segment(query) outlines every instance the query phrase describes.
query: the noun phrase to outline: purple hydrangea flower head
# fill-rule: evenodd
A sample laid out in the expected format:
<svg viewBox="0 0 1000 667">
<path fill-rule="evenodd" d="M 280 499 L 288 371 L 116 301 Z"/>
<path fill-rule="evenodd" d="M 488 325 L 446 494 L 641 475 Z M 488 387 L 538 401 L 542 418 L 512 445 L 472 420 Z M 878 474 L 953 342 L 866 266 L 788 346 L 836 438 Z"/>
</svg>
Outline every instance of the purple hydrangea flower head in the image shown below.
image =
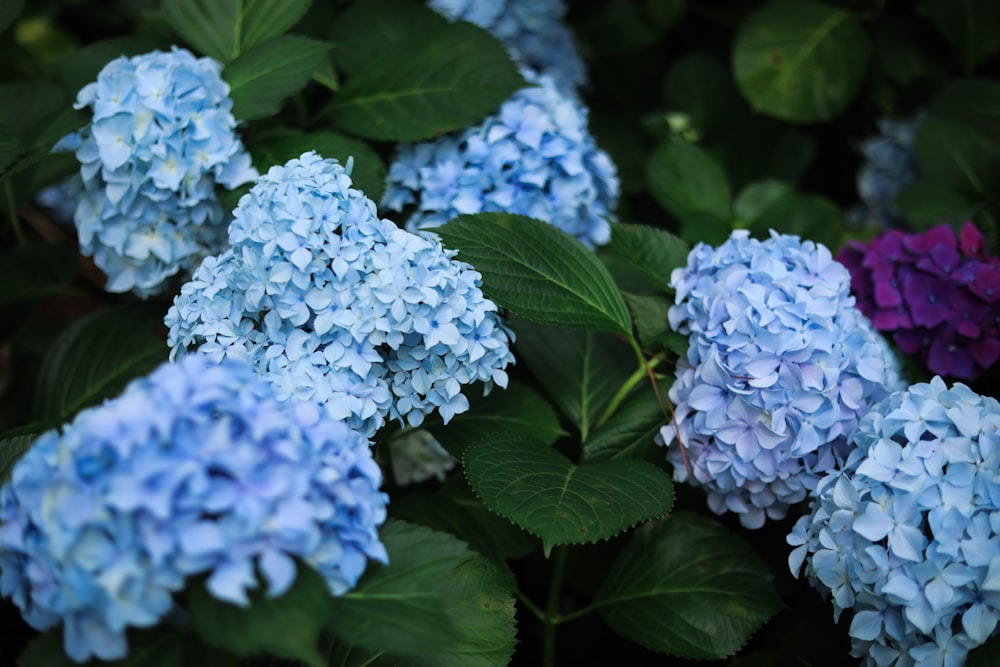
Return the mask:
<svg viewBox="0 0 1000 667">
<path fill-rule="evenodd" d="M 879 228 L 898 226 L 903 217 L 893 202 L 904 188 L 919 177 L 919 168 L 914 151 L 915 138 L 922 119 L 922 114 L 909 119 L 893 120 L 885 118 L 878 120 L 879 134 L 865 139 L 860 148 L 864 161 L 857 175 L 857 188 L 865 207 L 865 217 L 868 221 L 868 226 Z"/>
<path fill-rule="evenodd" d="M 667 456 L 674 466 L 675 479 L 707 488 L 709 506 L 715 513 L 737 512 L 744 527 L 759 528 L 767 518 L 783 518 L 789 506 L 804 499 L 825 472 L 847 457 L 846 438 L 870 406 L 899 384 L 898 365 L 887 345 L 855 307 L 849 292 L 849 275 L 824 246 L 773 232 L 765 242 L 751 238 L 746 230 L 737 230 L 717 249 L 699 243 L 690 253 L 687 266 L 675 270 L 670 279 L 677 298 L 668 315 L 672 328 L 689 336 L 688 355 L 679 361 L 669 396 L 675 406 L 675 419 L 661 429 L 658 441 L 668 447 Z"/>
<path fill-rule="evenodd" d="M 864 658 L 867 665 L 963 665 L 967 653 L 995 633 L 1000 613 L 1000 403 L 957 382 L 950 389 L 938 375 L 928 383 L 917 384 L 889 396 L 863 417 L 849 440 L 854 447 L 843 466 L 830 472 L 817 484 L 809 515 L 800 518 L 787 540 L 794 548 L 788 561 L 794 575 L 802 570 L 812 585 L 832 598 L 835 619 L 846 609 L 853 613 L 850 629 L 854 656 Z"/>
<path fill-rule="evenodd" d="M 521 214 L 547 222 L 570 234 L 591 248 L 610 241 L 610 219 L 617 204 L 619 185 L 616 168 L 607 154 L 599 149 L 587 128 L 587 111 L 577 100 L 560 92 L 550 78 L 525 74 L 539 85 L 522 89 L 505 102 L 496 114 L 487 118 L 482 124 L 423 143 L 401 145 L 390 165 L 383 205 L 393 211 L 411 211 L 406 224 L 408 229 L 434 228 L 461 214 L 497 211 Z"/>
<path fill-rule="evenodd" d="M 892 336 L 901 351 L 915 355 L 935 374 L 970 380 L 976 379 L 1000 357 L 1000 258 L 986 256 L 983 235 L 967 221 L 958 236 L 949 225 L 938 226 L 921 233 L 909 234 L 896 230 L 888 230 L 867 243 L 852 242 L 838 253 L 837 258 L 848 267 L 858 306 L 871 320 L 876 329 Z"/>
<path fill-rule="evenodd" d="M 108 276 L 107 290 L 114 292 L 133 291 L 142 297 L 162 291 L 169 276 L 192 270 L 205 256 L 223 249 L 229 219 L 216 198 L 216 184 L 232 189 L 258 176 L 236 132 L 228 84 L 221 79 L 221 64 L 209 58 L 196 58 L 188 51 L 175 47 L 169 52 L 156 51 L 130 58 L 121 57 L 104 66 L 97 79 L 80 90 L 74 107 L 92 110 L 92 122 L 81 131 L 75 151 L 84 188 L 75 207 L 74 218 L 81 248 Z"/>
<path fill-rule="evenodd" d="M 500 319 L 497 306 L 482 295 L 480 274 L 454 257 L 431 232 L 411 233 L 376 215 L 376 204 L 352 187 L 348 168 L 310 152 L 271 169 L 241 199 L 230 227 L 230 249 L 205 260 L 183 287 L 166 317 L 173 356 L 193 347 L 215 359 L 234 357 L 249 360 L 274 386 L 280 399 L 295 397 L 321 402 L 333 418 L 346 420 L 351 427 L 371 437 L 387 418 L 403 420 L 418 427 L 427 413 L 437 410 L 445 421 L 469 408 L 461 386 L 479 381 L 507 386 L 506 366 L 514 360 L 509 348 L 513 335 Z"/>
<path fill-rule="evenodd" d="M 118 398 L 82 412 L 60 432 L 45 432 L 14 468 L 11 479 L 0 491 L 0 592 L 13 600 L 29 623 L 40 630 L 63 624 L 65 650 L 75 660 L 122 658 L 127 654 L 126 629 L 155 625 L 174 608 L 173 594 L 183 589 L 190 578 L 204 576 L 211 596 L 239 605 L 249 605 L 247 590 L 257 588 L 259 572 L 270 596 L 282 595 L 294 581 L 298 567 L 312 567 L 324 577 L 333 595 L 354 587 L 369 558 L 386 563 L 388 557 L 376 530 L 386 517 L 387 496 L 378 490 L 383 478 L 365 438 L 340 422 L 326 418 L 317 404 L 277 401 L 271 387 L 247 364 L 231 360 L 218 364 L 203 355 L 191 355 L 176 363 L 165 363 L 147 377 L 133 381 Z"/>
<path fill-rule="evenodd" d="M 584 63 L 577 49 L 571 32 L 563 22 L 567 9 L 564 0 L 427 0 L 430 7 L 450 20 L 464 20 L 479 26 L 490 32 L 506 46 L 515 60 L 521 65 L 552 77 L 565 92 L 577 91 L 585 82 L 586 74 Z"/>
</svg>

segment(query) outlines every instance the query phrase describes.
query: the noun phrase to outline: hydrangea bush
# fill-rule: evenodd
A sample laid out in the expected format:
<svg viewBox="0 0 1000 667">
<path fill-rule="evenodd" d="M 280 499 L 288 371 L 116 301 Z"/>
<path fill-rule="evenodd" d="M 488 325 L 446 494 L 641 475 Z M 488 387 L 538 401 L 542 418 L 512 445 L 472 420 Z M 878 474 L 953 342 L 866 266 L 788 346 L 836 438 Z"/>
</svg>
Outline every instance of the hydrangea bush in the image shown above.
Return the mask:
<svg viewBox="0 0 1000 667">
<path fill-rule="evenodd" d="M 669 313 L 671 327 L 688 336 L 688 355 L 679 361 L 669 396 L 675 407 L 674 418 L 660 430 L 660 438 L 667 447 L 675 479 L 707 487 L 709 507 L 716 513 L 737 512 L 744 527 L 759 528 L 767 518 L 783 518 L 790 506 L 805 499 L 824 473 L 843 461 L 848 452 L 846 440 L 870 406 L 900 384 L 898 366 L 884 340 L 872 330 L 849 294 L 850 276 L 823 245 L 772 232 L 770 239 L 760 242 L 741 229 L 716 249 L 701 243 L 692 250 L 686 267 L 675 269 L 670 279 L 677 298 Z"/>
<path fill-rule="evenodd" d="M 131 58 L 117 58 L 102 69 L 96 80 L 80 90 L 74 106 L 92 111 L 91 123 L 78 134 L 68 137 L 59 148 L 74 147 L 84 185 L 73 214 L 81 248 L 108 276 L 107 290 L 117 292 L 132 290 L 143 297 L 162 290 L 168 277 L 194 268 L 202 258 L 224 246 L 228 216 L 216 197 L 216 185 L 231 189 L 252 180 L 257 175 L 237 133 L 228 86 L 220 76 L 221 64 L 209 58 L 197 58 L 185 49 L 175 48 L 168 52 L 155 51 Z"/>
<path fill-rule="evenodd" d="M 335 595 L 353 588 L 370 559 L 386 562 L 387 555 L 376 530 L 385 521 L 387 496 L 378 490 L 383 478 L 363 437 L 340 422 L 324 419 L 317 405 L 307 402 L 278 402 L 272 389 L 246 363 L 228 360 L 219 365 L 203 355 L 190 355 L 177 364 L 164 364 L 148 377 L 136 380 L 116 399 L 82 412 L 62 430 L 45 432 L 13 469 L 10 482 L 0 491 L 0 593 L 13 599 L 31 625 L 40 629 L 62 624 L 66 651 L 73 660 L 124 658 L 127 654 L 126 629 L 155 625 L 176 608 L 173 596 L 193 577 L 207 576 L 205 584 L 213 597 L 247 606 L 247 590 L 257 588 L 259 572 L 270 596 L 279 596 L 291 586 L 299 567 L 315 568 Z"/>
<path fill-rule="evenodd" d="M 891 335 L 900 350 L 918 357 L 932 373 L 968 380 L 977 378 L 1000 358 L 1000 258 L 986 254 L 984 237 L 974 225 L 966 221 L 958 236 L 952 226 L 940 225 L 918 234 L 889 230 L 866 243 L 853 241 L 838 253 L 838 259 L 846 265 L 851 273 L 852 290 L 858 299 L 858 307 L 869 316 L 877 329 Z"/>
<path fill-rule="evenodd" d="M 1000 58 L 995 3 L 753 0 L 710 3 L 529 0 L 8 1 L 0 2 L 0 501 L 0 664 L 43 667 L 115 657 L 114 664 L 351 665 L 699 665 L 1000 664 L 990 551 L 1000 542 L 972 498 L 990 497 L 988 470 L 965 460 L 993 436 L 982 413 L 1000 386 L 997 309 Z M 833 536 L 814 512 L 868 493 L 827 476 L 870 474 L 860 456 L 912 450 L 893 480 L 871 484 L 864 519 L 834 511 L 848 529 Z M 907 384 L 961 378 L 969 389 L 923 390 L 920 414 L 885 444 L 863 444 L 905 372 Z M 872 538 L 854 569 L 830 570 L 838 542 Z M 237 397 L 231 410 L 206 408 L 212 397 Z M 892 527 L 875 512 L 896 497 Z M 917 463 L 934 479 L 916 491 Z"/>
<path fill-rule="evenodd" d="M 512 334 L 497 315 L 497 306 L 482 295 L 479 274 L 448 251 L 431 235 L 410 233 L 377 216 L 375 204 L 352 185 L 348 170 L 336 161 L 311 152 L 270 169 L 239 202 L 230 229 L 230 248 L 220 255 L 207 258 L 183 287 L 166 317 L 173 355 L 194 348 L 214 359 L 237 358 L 249 362 L 274 385 L 278 399 L 299 398 L 321 402 L 330 417 L 341 420 L 370 437 L 390 418 L 419 426 L 427 413 L 437 410 L 446 422 L 469 407 L 460 387 L 478 381 L 507 386 L 506 366 L 514 360 L 509 348 Z"/>
<path fill-rule="evenodd" d="M 850 609 L 853 654 L 869 665 L 961 665 L 969 650 L 981 645 L 995 632 L 1000 613 L 1000 431 L 1000 402 L 981 396 L 959 382 L 949 388 L 939 376 L 892 394 L 865 416 L 851 437 L 853 450 L 844 465 L 820 480 L 810 514 L 799 519 L 787 540 L 794 548 L 788 561 L 794 574 L 801 572 L 832 600 L 835 618 Z"/>
</svg>

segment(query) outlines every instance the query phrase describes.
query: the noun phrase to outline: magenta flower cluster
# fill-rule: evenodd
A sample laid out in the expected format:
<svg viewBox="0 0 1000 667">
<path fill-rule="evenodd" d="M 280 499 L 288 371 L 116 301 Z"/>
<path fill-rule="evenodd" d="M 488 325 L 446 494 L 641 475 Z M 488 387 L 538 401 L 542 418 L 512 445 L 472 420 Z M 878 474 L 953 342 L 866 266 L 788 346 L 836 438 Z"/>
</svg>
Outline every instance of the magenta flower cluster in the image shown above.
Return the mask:
<svg viewBox="0 0 1000 667">
<path fill-rule="evenodd" d="M 982 234 L 967 221 L 959 234 L 946 224 L 920 233 L 909 234 L 891 229 L 866 243 L 852 242 L 838 253 L 837 259 L 849 269 L 857 305 L 871 320 L 876 329 L 891 337 L 900 350 L 917 357 L 935 374 L 970 380 L 977 378 L 1000 357 L 1000 258 L 987 256 Z"/>
</svg>

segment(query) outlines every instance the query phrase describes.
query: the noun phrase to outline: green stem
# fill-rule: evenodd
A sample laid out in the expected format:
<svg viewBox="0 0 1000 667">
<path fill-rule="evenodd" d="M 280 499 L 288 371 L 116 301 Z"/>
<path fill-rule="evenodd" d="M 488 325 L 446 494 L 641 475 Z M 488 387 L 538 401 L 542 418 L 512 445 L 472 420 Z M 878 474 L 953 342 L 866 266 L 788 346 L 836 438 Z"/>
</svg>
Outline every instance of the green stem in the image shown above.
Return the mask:
<svg viewBox="0 0 1000 667">
<path fill-rule="evenodd" d="M 7 213 L 15 236 L 19 244 L 26 244 L 27 238 L 21 226 L 16 207 L 12 181 L 9 178 L 4 181 L 4 194 L 7 206 Z"/>
<path fill-rule="evenodd" d="M 660 363 L 660 358 L 654 358 L 647 361 L 634 339 L 630 339 L 633 349 L 636 353 L 639 361 L 639 367 L 625 382 L 614 395 L 596 422 L 595 427 L 600 427 L 615 413 L 620 405 L 631 391 L 645 378 L 649 376 L 650 371 Z"/>
<path fill-rule="evenodd" d="M 558 616 L 551 620 L 553 624 L 557 625 L 575 620 L 593 612 L 597 608 L 595 604 L 591 604 L 572 612 Z"/>
<path fill-rule="evenodd" d="M 548 600 L 544 619 L 545 625 L 543 663 L 543 667 L 555 667 L 556 649 L 556 631 L 560 592 L 565 570 L 566 560 L 568 550 L 564 547 L 557 547 L 550 584 Z"/>
<path fill-rule="evenodd" d="M 529 611 L 540 621 L 544 623 L 546 622 L 546 615 L 529 597 L 519 590 L 514 592 L 518 599 L 528 611 Z"/>
</svg>

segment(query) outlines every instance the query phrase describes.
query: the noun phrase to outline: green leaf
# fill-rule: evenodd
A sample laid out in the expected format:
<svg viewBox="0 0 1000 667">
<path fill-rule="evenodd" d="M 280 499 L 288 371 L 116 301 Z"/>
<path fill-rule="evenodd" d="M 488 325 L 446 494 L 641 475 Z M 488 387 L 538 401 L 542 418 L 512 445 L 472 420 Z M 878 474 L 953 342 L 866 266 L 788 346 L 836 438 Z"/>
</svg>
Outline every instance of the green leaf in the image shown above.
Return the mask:
<svg viewBox="0 0 1000 667">
<path fill-rule="evenodd" d="M 6 0 L 0 4 L 0 33 L 5 32 L 23 12 L 24 6 L 24 0 Z"/>
<path fill-rule="evenodd" d="M 748 16 L 738 30 L 733 49 L 733 70 L 737 85 L 755 109 L 787 121 L 807 123 L 829 120 L 841 113 L 856 94 L 866 74 L 871 51 L 869 38 L 857 19 L 847 12 L 821 3 L 804 0 L 784 0 L 767 4 Z"/>
<path fill-rule="evenodd" d="M 482 29 L 466 22 L 457 22 L 432 31 L 407 37 L 390 46 L 366 67 L 347 80 L 328 108 L 332 120 L 340 129 L 371 139 L 393 141 L 420 141 L 479 122 L 525 84 L 506 50 L 497 39 Z"/>
<path fill-rule="evenodd" d="M 950 83 L 939 91 L 930 103 L 930 111 L 933 116 L 954 121 L 971 129 L 984 138 L 996 143 L 1000 143 L 1000 82 L 993 80 L 977 78 L 965 78 Z"/>
<path fill-rule="evenodd" d="M 389 565 L 372 564 L 354 589 L 333 599 L 331 612 L 327 619 L 327 629 L 338 638 L 352 645 L 384 651 L 391 654 L 412 654 L 439 650 L 459 640 L 462 635 L 446 611 L 445 593 L 456 566 L 474 556 L 465 544 L 444 533 L 398 521 L 389 521 L 382 528 L 379 535 L 389 554 Z"/>
<path fill-rule="evenodd" d="M 178 34 L 196 50 L 225 64 L 234 60 L 247 49 L 261 42 L 284 33 L 303 17 L 312 4 L 312 0 L 164 0 L 162 10 L 167 21 Z"/>
<path fill-rule="evenodd" d="M 155 305 L 133 304 L 109 308 L 78 320 L 62 331 L 47 353 L 39 370 L 35 414 L 36 418 L 66 421 L 83 408 L 118 394 L 129 381 L 151 371 L 167 358 L 168 351 L 162 326 L 162 312 Z"/>
<path fill-rule="evenodd" d="M 27 141 L 34 141 L 41 123 L 65 107 L 70 106 L 70 102 L 66 97 L 61 87 L 41 81 L 17 81 L 0 84 L 0 97 L 4 102 L 0 107 L 0 123 L 11 129 L 16 135 Z"/>
<path fill-rule="evenodd" d="M 325 158 L 335 158 L 343 165 L 349 156 L 355 158 L 351 175 L 354 187 L 361 190 L 372 200 L 379 201 L 385 188 L 386 168 L 378 154 L 366 143 L 357 139 L 333 132 L 304 132 L 284 128 L 267 134 L 248 147 L 253 157 L 254 164 L 262 174 L 273 165 L 281 165 L 309 150 L 314 150 Z"/>
<path fill-rule="evenodd" d="M 927 0 L 924 4 L 925 13 L 960 54 L 960 60 L 966 71 L 970 71 L 982 60 L 1000 51 L 1000 34 L 996 29 L 1000 24 L 1000 5 L 993 0 Z"/>
<path fill-rule="evenodd" d="M 502 213 L 481 213 L 473 215 L 462 215 L 435 229 L 446 247 L 459 250 L 458 259 L 472 264 L 483 276 L 483 290 L 487 297 L 518 315 L 539 322 L 580 329 L 631 333 L 631 326 L 626 305 L 613 280 L 599 260 L 577 240 L 552 225 L 525 216 Z"/>
<path fill-rule="evenodd" d="M 122 56 L 132 56 L 152 51 L 160 45 L 148 36 L 136 35 L 130 35 L 92 42 L 82 46 L 54 65 L 55 73 L 63 87 L 68 90 L 77 91 L 87 84 L 96 80 L 101 69 L 113 60 Z"/>
<path fill-rule="evenodd" d="M 1000 163 L 1000 145 L 962 121 L 930 115 L 922 122 L 917 134 L 915 152 L 925 178 L 938 181 L 944 185 L 960 192 L 976 196 L 981 201 L 997 197 L 994 188 Z"/>
<path fill-rule="evenodd" d="M 552 545 L 591 543 L 610 538 L 644 521 L 664 516 L 672 508 L 673 488 L 670 477 L 660 469 L 646 462 L 632 460 L 600 461 L 575 465 L 561 454 L 539 443 L 517 437 L 499 436 L 468 448 L 463 458 L 466 474 L 472 488 L 490 508 L 543 540 L 547 551 Z"/>
<path fill-rule="evenodd" d="M 528 367 L 556 405 L 577 427 L 585 439 L 589 430 L 615 393 L 635 369 L 637 361 L 628 346 L 613 335 L 588 332 L 577 332 L 533 323 L 527 320 L 517 319 L 510 323 L 516 334 L 515 357 Z"/>
<path fill-rule="evenodd" d="M 529 435 L 549 445 L 565 434 L 551 405 L 533 389 L 513 381 L 506 390 L 494 388 L 488 396 L 470 399 L 471 406 L 469 410 L 454 417 L 447 425 L 437 424 L 427 427 L 438 442 L 456 458 L 460 458 L 467 445 L 490 434 L 499 432 Z"/>
<path fill-rule="evenodd" d="M 646 349 L 654 346 L 658 338 L 669 331 L 668 313 L 673 300 L 661 295 L 648 295 L 625 293 L 623 295 L 628 305 L 639 341 Z"/>
<path fill-rule="evenodd" d="M 611 627 L 621 635 L 654 650 L 676 656 L 703 659 L 723 659 L 738 651 L 753 633 L 779 610 L 781 603 L 773 587 L 771 573 L 750 547 L 733 533 L 715 522 L 688 513 L 675 513 L 666 520 L 647 525 L 636 531 L 605 580 L 594 602 Z"/>
<path fill-rule="evenodd" d="M 692 129 L 700 139 L 709 140 L 724 133 L 732 122 L 734 109 L 741 110 L 747 107 L 733 82 L 727 64 L 714 50 L 702 50 L 687 54 L 673 62 L 663 81 L 662 97 L 666 110 L 685 113 Z"/>
<path fill-rule="evenodd" d="M 762 181 L 749 184 L 740 194 L 734 204 L 734 210 L 740 225 L 748 229 L 759 238 L 768 238 L 771 229 L 787 234 L 795 234 L 825 245 L 834 253 L 842 244 L 844 232 L 843 212 L 830 201 L 818 196 L 799 193 L 786 184 L 776 181 Z"/>
<path fill-rule="evenodd" d="M 0 485 L 7 482 L 17 461 L 28 451 L 37 439 L 37 434 L 29 434 L 10 437 L 6 437 L 0 441 Z"/>
<path fill-rule="evenodd" d="M 269 655 L 299 660 L 313 667 L 327 667 L 318 647 L 320 634 L 331 611 L 333 597 L 324 579 L 316 571 L 298 562 L 295 580 L 290 589 L 278 597 L 269 597 L 264 590 L 264 583 L 249 593 L 250 605 L 244 607 L 220 600 L 213 596 L 202 582 L 188 584 L 184 607 L 190 616 L 193 629 L 200 639 L 207 644 L 241 656 Z"/>
<path fill-rule="evenodd" d="M 493 512 L 475 496 L 464 477 L 453 476 L 434 492 L 409 492 L 393 498 L 390 510 L 393 517 L 416 523 L 451 534 L 466 542 L 479 553 L 494 559 L 497 563 L 504 563 L 506 559 L 525 557 L 537 547 L 537 540 L 529 534 Z"/>
<path fill-rule="evenodd" d="M 663 230 L 643 225 L 634 225 L 619 223 L 612 226 L 611 248 L 627 259 L 637 268 L 647 275 L 656 286 L 665 291 L 672 291 L 670 284 L 670 275 L 674 268 L 686 266 L 690 248 L 688 244 L 680 238 Z"/>
<path fill-rule="evenodd" d="M 583 447 L 583 457 L 585 461 L 628 459 L 643 460 L 655 463 L 665 460 L 665 449 L 656 445 L 654 439 L 662 426 L 670 420 L 669 409 L 665 407 L 667 386 L 660 389 L 663 405 L 651 386 L 643 385 L 639 390 L 625 400 L 620 409 L 605 423 L 591 433 Z"/>
<path fill-rule="evenodd" d="M 934 225 L 972 219 L 981 205 L 974 197 L 964 194 L 937 180 L 927 179 L 918 179 L 901 190 L 895 202 L 896 206 L 902 213 L 906 220 L 920 229 L 926 229 Z"/>
<path fill-rule="evenodd" d="M 687 240 L 706 239 L 706 232 L 711 231 L 728 238 L 730 215 L 729 190 L 724 173 L 716 160 L 701 148 L 683 141 L 668 141 L 660 145 L 654 152 L 647 166 L 647 181 L 651 195 L 666 211 L 693 229 L 693 233 L 684 235 Z"/>
<path fill-rule="evenodd" d="M 4 276 L 3 283 L 3 291 L 0 295 L 0 307 L 12 303 L 31 300 L 51 294 L 72 281 L 76 277 L 78 264 L 76 251 L 66 243 L 35 243 L 15 246 L 9 249 L 0 259 L 0 275 Z"/>
<path fill-rule="evenodd" d="M 448 21 L 441 14 L 429 8 L 426 4 L 409 0 L 366 0 L 351 5 L 338 18 L 331 29 L 330 38 L 334 43 L 333 58 L 338 67 L 348 74 L 354 74 L 375 60 L 390 46 L 406 38 L 429 33 L 447 27 Z"/>
<path fill-rule="evenodd" d="M 281 35 L 250 47 L 224 69 L 223 77 L 230 84 L 234 116 L 239 119 L 249 120 L 271 116 L 279 111 L 288 97 L 303 88 L 310 80 L 313 72 L 322 61 L 331 45 L 327 43 L 296 35 Z"/>
</svg>

